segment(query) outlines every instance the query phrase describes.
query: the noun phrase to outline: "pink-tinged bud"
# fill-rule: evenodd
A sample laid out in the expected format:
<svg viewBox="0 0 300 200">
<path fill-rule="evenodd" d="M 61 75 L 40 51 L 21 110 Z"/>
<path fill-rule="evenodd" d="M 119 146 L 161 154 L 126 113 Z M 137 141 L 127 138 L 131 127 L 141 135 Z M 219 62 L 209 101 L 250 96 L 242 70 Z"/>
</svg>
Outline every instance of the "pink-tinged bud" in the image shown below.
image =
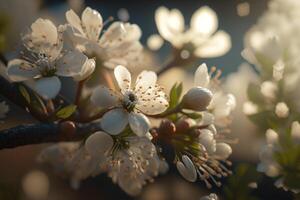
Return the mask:
<svg viewBox="0 0 300 200">
<path fill-rule="evenodd" d="M 164 135 L 174 134 L 176 131 L 176 127 L 174 123 L 172 121 L 168 120 L 163 120 L 160 125 L 159 130 L 158 130 L 160 134 L 166 134 Z"/>
<path fill-rule="evenodd" d="M 184 109 L 189 109 L 199 111 L 204 111 L 210 103 L 213 95 L 211 91 L 206 88 L 198 87 L 193 87 L 185 94 L 183 98 L 182 103 Z"/>
<path fill-rule="evenodd" d="M 192 119 L 189 118 L 185 119 L 181 119 L 176 122 L 176 132 L 183 133 L 188 131 L 191 127 L 196 125 L 196 122 Z"/>
</svg>

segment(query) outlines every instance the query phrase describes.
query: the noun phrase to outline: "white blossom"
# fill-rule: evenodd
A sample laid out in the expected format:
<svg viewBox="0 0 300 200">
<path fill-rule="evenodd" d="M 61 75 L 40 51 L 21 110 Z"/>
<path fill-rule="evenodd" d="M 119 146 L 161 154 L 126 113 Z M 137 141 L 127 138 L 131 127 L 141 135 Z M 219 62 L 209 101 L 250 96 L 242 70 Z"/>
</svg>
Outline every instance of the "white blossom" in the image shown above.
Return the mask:
<svg viewBox="0 0 300 200">
<path fill-rule="evenodd" d="M 91 99 L 94 104 L 104 108 L 114 107 L 110 111 L 106 112 L 101 119 L 101 127 L 107 132 L 113 135 L 117 135 L 123 131 L 128 123 L 133 132 L 140 136 L 144 136 L 149 130 L 149 121 L 146 115 L 155 115 L 163 112 L 168 108 L 168 103 L 166 96 L 161 87 L 156 84 L 157 78 L 156 74 L 151 71 L 144 71 L 139 74 L 136 80 L 135 86 L 131 88 L 131 74 L 124 66 L 117 66 L 114 71 L 115 77 L 120 91 L 114 91 L 103 86 L 101 86 L 94 90 Z"/>
<path fill-rule="evenodd" d="M 277 116 L 277 117 L 282 118 L 284 118 L 288 117 L 289 113 L 289 108 L 285 102 L 280 102 L 276 104 L 275 108 L 275 112 Z"/>
<path fill-rule="evenodd" d="M 22 59 L 14 59 L 9 62 L 7 72 L 12 81 L 28 81 L 28 85 L 39 94 L 46 99 L 53 99 L 59 92 L 61 87 L 61 83 L 58 76 L 73 77 L 78 75 L 81 73 L 86 62 L 88 62 L 88 58 L 80 52 L 76 50 L 63 50 L 62 32 L 63 27 L 61 26 L 57 29 L 53 23 L 49 20 L 40 18 L 31 25 L 31 31 L 23 37 L 25 47 L 29 50 L 29 55 L 23 55 Z"/>
<path fill-rule="evenodd" d="M 185 25 L 184 18 L 182 14 L 178 9 L 174 9 L 170 10 L 165 7 L 160 7 L 156 10 L 155 15 L 156 26 L 157 26 L 159 33 L 163 38 L 171 43 L 174 47 L 179 49 L 184 48 L 185 45 L 190 44 L 194 46 L 193 54 L 197 57 L 216 57 L 221 56 L 228 52 L 231 47 L 231 41 L 230 37 L 226 32 L 221 30 L 217 31 L 218 25 L 218 21 L 216 13 L 210 8 L 205 5 L 194 12 L 190 22 L 190 26 L 188 30 L 185 30 Z"/>
<path fill-rule="evenodd" d="M 81 18 L 72 10 L 66 11 L 66 18 L 69 24 L 67 27 L 67 32 L 72 42 L 75 47 L 81 50 L 90 56 L 96 56 L 102 61 L 104 66 L 111 68 L 113 68 L 118 65 L 123 65 L 130 66 L 134 65 L 141 55 L 142 47 L 139 41 L 141 35 L 141 31 L 139 27 L 135 24 L 126 23 L 120 22 L 115 22 L 110 25 L 107 30 L 103 31 L 103 26 L 104 26 L 102 17 L 98 11 L 94 10 L 88 7 L 82 12 Z"/>
<path fill-rule="evenodd" d="M 228 118 L 235 107 L 236 105 L 235 97 L 232 94 L 224 92 L 222 88 L 219 85 L 218 78 L 219 74 L 216 74 L 216 77 L 211 77 L 211 74 L 209 74 L 206 64 L 205 63 L 201 65 L 200 65 L 196 71 L 194 77 L 194 85 L 200 87 L 206 88 L 210 90 L 212 93 L 212 99 L 210 103 L 207 108 L 209 112 L 213 114 L 215 119 L 215 123 L 220 126 L 226 126 L 228 123 Z"/>
<path fill-rule="evenodd" d="M 113 182 L 117 183 L 124 191 L 131 195 L 136 195 L 140 193 L 142 188 L 146 183 L 148 181 L 152 181 L 154 177 L 158 175 L 160 166 L 160 162 L 156 153 L 156 149 L 149 139 L 144 137 L 133 137 L 127 139 L 129 148 L 119 150 L 109 159 L 108 164 L 108 175 L 112 178 Z"/>
</svg>

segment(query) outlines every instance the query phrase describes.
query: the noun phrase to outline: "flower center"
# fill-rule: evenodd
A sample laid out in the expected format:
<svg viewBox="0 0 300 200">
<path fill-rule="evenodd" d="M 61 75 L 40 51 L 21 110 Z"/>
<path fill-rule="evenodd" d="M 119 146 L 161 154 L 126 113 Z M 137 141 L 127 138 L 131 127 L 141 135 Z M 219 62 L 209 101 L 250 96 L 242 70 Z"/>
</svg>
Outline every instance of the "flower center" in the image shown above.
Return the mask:
<svg viewBox="0 0 300 200">
<path fill-rule="evenodd" d="M 134 108 L 137 103 L 138 99 L 136 95 L 132 92 L 130 91 L 126 93 L 125 93 L 123 102 L 123 106 L 126 110 L 130 112 L 133 111 Z"/>
</svg>

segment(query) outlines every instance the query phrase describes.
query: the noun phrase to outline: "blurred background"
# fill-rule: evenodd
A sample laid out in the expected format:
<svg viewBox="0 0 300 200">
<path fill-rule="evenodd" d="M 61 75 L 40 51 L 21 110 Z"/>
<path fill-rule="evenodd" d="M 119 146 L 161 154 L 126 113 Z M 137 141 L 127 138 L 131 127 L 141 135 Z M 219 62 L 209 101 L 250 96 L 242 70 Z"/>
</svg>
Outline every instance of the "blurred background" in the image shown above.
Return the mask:
<svg viewBox="0 0 300 200">
<path fill-rule="evenodd" d="M 155 182 L 147 185 L 139 197 L 129 197 L 104 174 L 97 177 L 88 179 L 82 183 L 80 189 L 76 190 L 71 189 L 67 180 L 62 179 L 51 172 L 51 170 L 37 164 L 36 157 L 40 150 L 48 144 L 21 147 L 9 150 L 0 150 L 0 200 L 27 199 L 71 200 L 92 199 L 114 199 L 123 200 L 128 199 L 151 200 L 195 200 L 212 192 L 216 192 L 220 198 L 228 200 L 233 199 L 239 200 L 256 199 L 293 199 L 291 194 L 275 188 L 271 179 L 263 177 L 258 181 L 255 177 L 260 176 L 255 170 L 257 158 L 257 151 L 256 146 L 249 146 L 237 145 L 233 147 L 232 165 L 235 175 L 223 180 L 223 187 L 207 190 L 202 183 L 191 184 L 183 180 L 172 167 L 167 175 L 157 178 Z M 61 24 L 65 22 L 64 13 L 71 8 L 79 13 L 87 6 L 97 9 L 101 14 L 104 20 L 112 16 L 117 20 L 127 21 L 138 24 L 143 31 L 142 42 L 146 46 L 148 37 L 157 32 L 154 17 L 155 10 L 160 6 L 180 9 L 184 16 L 187 23 L 195 10 L 202 6 L 207 5 L 217 12 L 219 19 L 219 27 L 229 33 L 232 39 L 232 48 L 225 56 L 200 61 L 222 69 L 224 77 L 238 68 L 244 61 L 240 53 L 243 49 L 243 39 L 244 35 L 266 8 L 268 1 L 264 0 L 188 0 L 139 0 L 133 1 L 117 0 L 27 0 L 0 0 L 0 49 L 9 58 L 14 57 L 20 46 L 20 34 L 27 30 L 31 23 L 39 17 L 49 18 L 56 24 Z M 10 127 L 17 123 L 25 123 L 33 121 L 22 110 L 12 107 L 6 121 L 1 123 L 1 129 Z M 163 58 L 169 50 L 165 47 L 158 52 L 158 57 Z M 233 134 L 239 137 L 243 137 L 243 132 Z M 173 76 L 175 82 L 178 78 Z"/>
</svg>

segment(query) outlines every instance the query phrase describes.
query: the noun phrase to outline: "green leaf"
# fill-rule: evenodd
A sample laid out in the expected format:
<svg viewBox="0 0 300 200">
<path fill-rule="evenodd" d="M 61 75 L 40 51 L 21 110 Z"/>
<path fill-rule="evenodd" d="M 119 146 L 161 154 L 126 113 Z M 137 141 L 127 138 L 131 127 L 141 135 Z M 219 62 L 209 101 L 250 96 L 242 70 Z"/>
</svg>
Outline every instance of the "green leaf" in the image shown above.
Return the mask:
<svg viewBox="0 0 300 200">
<path fill-rule="evenodd" d="M 22 96 L 24 97 L 28 104 L 30 104 L 31 99 L 30 96 L 30 95 L 27 90 L 24 86 L 20 85 L 19 88 L 19 90 Z"/>
<path fill-rule="evenodd" d="M 172 88 L 170 92 L 170 96 L 169 109 L 172 108 L 176 107 L 178 103 L 181 96 L 182 91 L 183 87 L 182 83 L 176 84 L 178 83 L 175 83 Z"/>
<path fill-rule="evenodd" d="M 71 116 L 76 110 L 77 106 L 75 105 L 69 105 L 61 109 L 56 112 L 56 117 L 60 118 L 61 119 L 65 119 Z"/>
</svg>

